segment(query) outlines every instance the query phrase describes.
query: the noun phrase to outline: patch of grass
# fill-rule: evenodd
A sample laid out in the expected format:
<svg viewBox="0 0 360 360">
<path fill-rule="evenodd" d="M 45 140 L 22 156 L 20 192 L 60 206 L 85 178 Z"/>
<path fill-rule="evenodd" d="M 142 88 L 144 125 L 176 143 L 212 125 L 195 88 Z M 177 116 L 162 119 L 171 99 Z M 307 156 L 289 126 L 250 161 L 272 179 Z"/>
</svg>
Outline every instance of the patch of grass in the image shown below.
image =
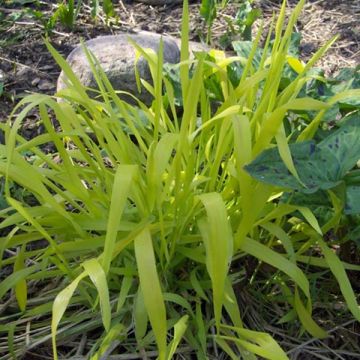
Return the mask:
<svg viewBox="0 0 360 360">
<path fill-rule="evenodd" d="M 341 261 L 334 251 L 329 231 L 337 228 L 343 204 L 337 191 L 329 191 L 333 212 L 325 225 L 318 221 L 309 205 L 282 201 L 289 183 L 265 181 L 250 170 L 261 156 L 265 157 L 277 150 L 282 161 L 277 164 L 299 188 L 304 182 L 296 165 L 292 143 L 309 139 L 317 135 L 327 112 L 335 102 L 359 95 L 359 91 L 353 89 L 322 100 L 302 92 L 308 81 L 319 79 L 310 69 L 334 41 L 330 41 L 305 65 L 290 53 L 293 27 L 304 3 L 300 1 L 285 27 L 285 1 L 278 16 L 273 39 L 270 31 L 263 50 L 259 48 L 260 32 L 252 44 L 246 43 L 248 53 L 228 58 L 220 51 L 199 54 L 190 61 L 188 45 L 188 5 L 184 4 L 181 52 L 177 88 L 163 70 L 162 45 L 158 54 L 134 45 L 136 50 L 148 60 L 154 83 L 140 82 L 155 98 L 149 107 L 137 100 L 137 107 L 121 100 L 91 54 L 86 52 L 100 90 L 98 99 L 90 98 L 63 58 L 48 44 L 49 49 L 69 79 L 69 87 L 56 95 L 62 102 L 51 96 L 35 94 L 23 99 L 14 110 L 15 122 L 4 125 L 6 145 L 0 145 L 0 172 L 4 180 L 3 194 L 8 205 L 0 211 L 0 254 L 4 280 L 0 283 L 0 297 L 4 303 L 0 329 L 0 350 L 4 359 L 21 356 L 52 341 L 53 357 L 57 360 L 57 348 L 69 358 L 76 356 L 76 348 L 70 341 L 78 342 L 85 333 L 88 339 L 84 352 L 88 358 L 99 359 L 115 351 L 120 354 L 152 354 L 162 360 L 183 356 L 254 359 L 258 357 L 279 360 L 289 358 L 269 332 L 243 322 L 246 317 L 240 310 L 245 305 L 238 289 L 249 286 L 264 297 L 274 298 L 281 307 L 277 320 L 300 336 L 305 332 L 310 336 L 322 339 L 328 336 L 326 323 L 320 323 L 312 317 L 317 269 L 323 268 L 337 280 L 342 295 L 355 319 L 360 319 L 356 298 L 346 271 L 360 271 L 360 266 Z M 38 109 L 45 132 L 28 142 L 18 132 L 27 113 L 34 108 Z M 34 197 L 31 204 L 13 192 L 18 187 Z M 289 81 L 282 81 L 289 66 L 297 71 Z M 56 150 L 51 153 L 42 152 L 42 146 L 51 142 Z M 296 122 L 290 122 L 292 114 L 302 114 Z M 59 124 L 59 132 L 53 128 L 53 117 Z"/>
</svg>

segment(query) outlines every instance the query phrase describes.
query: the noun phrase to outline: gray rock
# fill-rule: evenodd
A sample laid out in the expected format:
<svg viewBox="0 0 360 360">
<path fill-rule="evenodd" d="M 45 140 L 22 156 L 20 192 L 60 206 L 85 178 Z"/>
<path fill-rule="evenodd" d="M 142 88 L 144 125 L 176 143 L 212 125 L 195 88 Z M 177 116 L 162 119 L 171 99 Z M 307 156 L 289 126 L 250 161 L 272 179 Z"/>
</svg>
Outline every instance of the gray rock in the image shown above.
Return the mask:
<svg viewBox="0 0 360 360">
<path fill-rule="evenodd" d="M 148 104 L 151 102 L 151 95 L 142 88 L 141 94 L 138 94 L 135 77 L 135 50 L 132 44 L 128 42 L 129 37 L 135 41 L 140 46 L 144 48 L 150 48 L 158 52 L 161 37 L 163 38 L 164 50 L 164 62 L 175 64 L 180 61 L 180 51 L 175 41 L 170 37 L 160 35 L 151 33 L 141 32 L 142 33 L 131 34 L 125 33 L 116 35 L 102 36 L 96 38 L 85 42 L 86 47 L 94 54 L 115 90 L 120 90 L 129 92 Z M 68 56 L 67 61 L 70 65 L 82 84 L 90 88 L 98 88 L 86 56 L 80 44 Z M 145 59 L 141 57 L 137 63 L 137 67 L 141 78 L 151 82 L 151 74 L 147 63 Z M 65 77 L 63 71 L 59 77 L 57 84 L 57 91 L 66 88 Z"/>
</svg>

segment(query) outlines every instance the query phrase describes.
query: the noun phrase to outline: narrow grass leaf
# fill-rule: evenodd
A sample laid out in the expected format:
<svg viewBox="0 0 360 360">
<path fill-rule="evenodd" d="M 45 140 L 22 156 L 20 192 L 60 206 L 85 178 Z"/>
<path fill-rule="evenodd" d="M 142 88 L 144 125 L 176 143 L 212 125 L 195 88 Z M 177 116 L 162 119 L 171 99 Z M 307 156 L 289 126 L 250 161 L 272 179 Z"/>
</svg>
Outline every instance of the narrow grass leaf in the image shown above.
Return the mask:
<svg viewBox="0 0 360 360">
<path fill-rule="evenodd" d="M 295 290 L 294 303 L 295 309 L 301 322 L 303 326 L 310 334 L 316 338 L 322 339 L 327 337 L 328 336 L 327 332 L 317 325 L 313 319 L 312 319 L 311 315 L 308 311 L 303 304 L 301 300 L 297 289 Z"/>
<path fill-rule="evenodd" d="M 52 308 L 52 317 L 51 326 L 52 340 L 53 352 L 54 360 L 58 360 L 56 345 L 56 335 L 58 326 L 75 291 L 80 281 L 88 275 L 86 271 L 84 271 L 57 295 L 54 301 Z"/>
<path fill-rule="evenodd" d="M 144 302 L 144 298 L 142 292 L 140 288 L 138 288 L 138 292 L 136 294 L 134 305 L 134 311 L 135 333 L 135 337 L 138 343 L 139 344 L 140 344 L 142 339 L 145 337 L 147 329 L 148 321 L 148 316 Z"/>
<path fill-rule="evenodd" d="M 207 221 L 198 222 L 206 250 L 206 266 L 212 282 L 215 320 L 216 324 L 219 330 L 221 314 L 224 298 L 224 294 L 225 284 L 233 251 L 233 237 L 224 202 L 220 194 L 216 193 L 209 193 L 198 196 L 203 204 L 207 215 Z"/>
<path fill-rule="evenodd" d="M 169 360 L 173 359 L 173 357 L 178 346 L 187 328 L 187 324 L 189 316 L 185 315 L 179 319 L 174 326 L 174 337 L 170 344 L 169 345 L 169 349 L 168 353 L 167 358 Z"/>
<path fill-rule="evenodd" d="M 343 265 L 338 257 L 326 244 L 321 237 L 318 237 L 317 240 L 320 247 L 327 263 L 331 271 L 337 280 L 341 291 L 345 299 L 347 305 L 349 309 L 355 318 L 360 322 L 360 308 L 357 302 L 356 297 L 353 290 L 350 282 Z"/>
<path fill-rule="evenodd" d="M 249 351 L 266 359 L 275 360 L 288 360 L 288 357 L 278 344 L 269 334 L 250 330 L 242 328 L 234 328 L 226 326 L 222 326 L 225 328 L 228 328 L 235 331 L 238 335 L 239 338 L 231 337 L 227 337 L 223 336 L 222 339 L 233 341 L 240 344 L 243 348 Z"/>
<path fill-rule="evenodd" d="M 35 265 L 33 266 L 17 270 L 15 273 L 15 271 L 3 280 L 0 283 L 0 299 L 2 299 L 5 294 L 11 289 L 15 287 L 20 281 L 25 281 L 26 277 L 30 276 L 29 275 L 34 273 L 39 270 L 40 266 L 39 265 Z"/>
<path fill-rule="evenodd" d="M 110 265 L 114 251 L 117 234 L 122 215 L 130 189 L 137 167 L 133 165 L 119 165 L 116 172 L 113 185 L 110 208 L 108 218 L 107 230 L 106 234 L 103 257 L 102 258 L 102 262 L 103 268 L 106 274 L 109 272 Z"/>
<path fill-rule="evenodd" d="M 263 261 L 280 270 L 286 274 L 295 281 L 295 282 L 303 291 L 306 296 L 310 299 L 309 287 L 309 283 L 307 278 L 300 268 L 276 252 L 270 249 L 266 246 L 250 238 L 246 238 L 246 241 L 243 242 L 240 247 L 243 251 Z"/>
<path fill-rule="evenodd" d="M 303 207 L 298 207 L 298 209 L 308 222 L 315 231 L 320 235 L 322 235 L 322 231 L 318 222 L 315 216 L 309 208 Z"/>
<path fill-rule="evenodd" d="M 119 341 L 122 335 L 123 334 L 124 334 L 126 329 L 124 325 L 120 323 L 118 323 L 111 328 L 102 341 L 99 349 L 96 353 L 96 354 L 91 357 L 90 360 L 104 360 L 104 354 L 107 359 L 106 353 L 110 349 L 114 342 Z"/>
<path fill-rule="evenodd" d="M 134 244 L 136 261 L 137 263 L 140 282 L 140 287 L 144 298 L 144 302 L 157 343 L 159 352 L 159 359 L 162 360 L 166 358 L 166 338 L 167 330 L 165 305 L 160 283 L 157 272 L 156 263 L 151 235 L 148 226 L 135 238 Z"/>
<path fill-rule="evenodd" d="M 25 311 L 26 307 L 27 299 L 27 283 L 25 278 L 21 278 L 17 283 L 15 287 L 15 294 L 17 301 L 18 304 L 21 311 Z M 25 252 L 26 246 L 27 245 L 23 244 L 20 249 L 20 250 L 17 255 L 14 265 L 14 267 L 13 271 L 16 272 L 25 268 Z"/>
<path fill-rule="evenodd" d="M 230 279 L 227 277 L 225 285 L 224 307 L 229 315 L 232 322 L 235 327 L 239 327 L 239 328 L 243 327 L 243 323 L 242 322 L 239 307 L 235 293 Z"/>
<path fill-rule="evenodd" d="M 100 304 L 102 319 L 104 327 L 107 332 L 110 330 L 111 316 L 111 310 L 109 296 L 109 292 L 105 273 L 103 269 L 98 260 L 94 259 L 90 259 L 81 264 L 87 272 L 90 278 L 94 284 L 98 292 L 98 295 L 100 300 Z"/>
<path fill-rule="evenodd" d="M 122 281 L 116 310 L 117 313 L 120 312 L 125 303 L 127 297 L 129 293 L 131 286 L 133 282 L 133 277 L 131 276 L 124 276 L 123 280 Z"/>
</svg>

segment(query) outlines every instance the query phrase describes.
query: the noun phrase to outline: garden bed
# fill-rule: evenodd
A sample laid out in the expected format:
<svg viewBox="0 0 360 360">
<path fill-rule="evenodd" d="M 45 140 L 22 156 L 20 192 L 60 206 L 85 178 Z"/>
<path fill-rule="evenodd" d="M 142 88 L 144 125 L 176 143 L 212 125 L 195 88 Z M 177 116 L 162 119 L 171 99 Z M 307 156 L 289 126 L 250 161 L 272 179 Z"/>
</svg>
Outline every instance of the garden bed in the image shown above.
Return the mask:
<svg viewBox="0 0 360 360">
<path fill-rule="evenodd" d="M 234 289 L 244 324 L 250 329 L 270 333 L 292 359 L 345 359 L 350 360 L 358 358 L 360 333 L 359 325 L 347 309 L 337 284 L 329 271 L 323 273 L 320 267 L 310 274 L 313 287 L 310 291 L 317 300 L 313 305 L 313 317 L 318 324 L 327 329 L 330 336 L 321 340 L 302 333 L 299 322 L 294 325 L 293 334 L 289 331 L 292 325 L 276 323 L 278 319 L 286 315 L 277 287 L 268 288 L 267 273 L 275 272 L 275 268 L 249 256 L 241 260 L 242 268 L 236 269 L 238 264 L 235 260 L 230 272 L 242 274 Z M 5 122 L 16 103 L 26 95 L 35 92 L 54 94 L 60 69 L 44 45 L 44 20 L 53 12 L 56 1 L 41 2 L 42 19 L 24 16 L 10 23 L 3 21 L 0 25 L 4 35 L 0 40 L 0 70 L 2 75 L 3 89 L 0 98 L 0 120 Z M 357 1 L 309 1 L 295 27 L 302 35 L 300 58 L 305 61 L 333 35 L 340 34 L 339 39 L 334 46 L 317 65 L 325 70 L 327 75 L 334 75 L 343 67 L 353 68 L 360 63 L 360 7 Z M 49 38 L 51 43 L 65 58 L 81 39 L 89 39 L 100 35 L 141 30 L 150 31 L 180 37 L 181 6 L 164 6 L 154 7 L 139 3 L 118 1 L 115 5 L 117 18 L 109 25 L 104 16 L 98 16 L 96 24 L 90 14 L 92 9 L 86 6 L 77 21 L 73 32 L 68 32 L 59 24 L 53 29 Z M 69 353 L 75 359 L 84 359 L 83 355 L 94 345 L 99 332 L 89 327 L 87 335 L 74 337 L 59 347 L 59 351 L 65 358 Z M 229 32 L 229 24 L 236 15 L 238 4 L 230 3 L 225 8 L 219 10 L 219 16 L 212 26 L 212 44 L 220 49 L 223 42 L 219 39 Z M 190 40 L 202 41 L 207 28 L 199 15 L 199 4 L 193 3 L 190 7 Z M 31 139 L 44 132 L 43 125 L 39 126 L 39 112 L 33 110 L 26 117 L 19 131 L 27 139 Z M 330 247 L 342 260 L 352 264 L 359 264 L 359 248 L 350 243 L 340 249 L 337 245 Z M 52 359 L 51 341 L 45 341 L 27 353 L 23 359 Z M 269 24 L 273 12 L 279 12 L 280 1 L 259 0 L 254 3 L 263 11 L 265 27 Z M 0 12 L 7 16 L 15 16 L 24 9 L 15 5 L 2 7 Z M 359 294 L 358 272 L 347 271 L 354 293 Z M 177 359 L 192 359 L 196 355 L 187 347 L 179 347 Z M 32 279 L 28 292 L 34 294 L 41 291 L 42 284 Z M 3 313 L 15 311 L 15 305 L 6 301 L 0 308 Z M 210 344 L 209 351 L 217 359 L 226 359 L 226 355 L 217 353 L 217 349 Z M 39 326 L 37 335 L 42 333 L 46 339 L 50 340 L 49 328 Z M 130 359 L 137 355 L 123 354 L 108 359 Z M 138 358 L 151 358 L 155 352 L 144 353 L 139 352 Z M 90 309 L 78 308 L 86 318 L 91 317 Z M 59 284 L 48 282 L 46 291 L 50 291 Z M 333 234 L 327 234 L 329 244 L 337 240 Z M 259 19 L 252 28 L 255 35 L 260 23 Z M 9 268 L 3 267 L 2 278 L 8 275 Z M 0 346 L 6 346 L 7 339 L 0 337 Z M 313 256 L 320 256 L 321 249 L 315 248 Z M 28 334 L 24 332 L 21 339 L 26 343 Z M 28 1 L 26 7 L 33 9 L 35 5 Z M 256 273 L 257 281 L 249 285 Z M 228 34 L 236 40 L 237 34 Z M 303 271 L 307 268 L 305 264 L 300 266 Z M 95 328 L 101 326 L 99 318 Z M 291 9 L 295 2 L 290 0 Z M 301 334 L 299 340 L 294 334 Z M 99 234 L 94 230 L 94 237 Z M 178 277 L 184 275 L 179 271 Z M 115 165 L 110 162 L 109 168 Z"/>
</svg>

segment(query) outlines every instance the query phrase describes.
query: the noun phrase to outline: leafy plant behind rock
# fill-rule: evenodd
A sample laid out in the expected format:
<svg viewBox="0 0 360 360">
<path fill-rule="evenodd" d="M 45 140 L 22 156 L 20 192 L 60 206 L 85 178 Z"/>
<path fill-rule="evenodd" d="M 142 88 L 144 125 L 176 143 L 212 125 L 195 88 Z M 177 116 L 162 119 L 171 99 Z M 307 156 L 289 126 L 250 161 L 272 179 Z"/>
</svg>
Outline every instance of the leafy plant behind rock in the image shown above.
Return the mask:
<svg viewBox="0 0 360 360">
<path fill-rule="evenodd" d="M 342 198 L 334 191 L 330 192 L 335 215 L 322 227 L 308 206 L 279 201 L 284 191 L 292 187 L 309 189 L 308 179 L 297 169 L 296 154 L 311 156 L 327 147 L 311 142 L 331 104 L 359 93 L 355 90 L 338 94 L 326 101 L 300 95 L 303 88 L 311 78 L 311 67 L 330 45 L 330 41 L 304 66 L 295 57 L 288 57 L 292 29 L 305 1 L 301 1 L 284 27 L 285 1 L 282 7 L 275 30 L 275 38 L 270 49 L 271 31 L 258 61 L 260 34 L 255 39 L 246 58 L 241 55 L 226 59 L 224 52 L 214 51 L 189 60 L 188 43 L 188 5 L 184 3 L 181 54 L 179 69 L 181 108 L 176 106 L 176 93 L 171 80 L 163 75 L 162 45 L 158 53 L 133 45 L 148 62 L 153 82 L 141 80 L 141 84 L 154 98 L 150 107 L 135 99 L 137 107 L 121 100 L 89 51 L 87 55 L 100 91 L 97 99 L 91 99 L 69 66 L 48 43 L 49 49 L 69 80 L 69 87 L 60 91 L 55 97 L 34 94 L 22 100 L 15 110 L 16 120 L 4 126 L 6 144 L 0 146 L 0 172 L 4 180 L 3 192 L 6 203 L 0 213 L 2 237 L 0 242 L 2 281 L 0 285 L 0 297 L 4 303 L 0 329 L 2 358 L 7 359 L 22 355 L 51 339 L 55 360 L 59 348 L 66 351 L 70 339 L 79 339 L 84 333 L 91 340 L 85 348 L 87 358 L 99 359 L 115 352 L 122 354 L 155 352 L 159 359 L 173 359 L 177 353 L 202 359 L 222 351 L 233 359 L 253 359 L 257 356 L 277 360 L 289 358 L 270 334 L 248 328 L 251 324 L 244 324 L 243 304 L 239 292 L 245 287 L 253 287 L 255 277 L 265 278 L 270 290 L 274 287 L 283 307 L 282 323 L 290 322 L 301 334 L 305 331 L 314 337 L 323 338 L 329 334 L 312 317 L 312 296 L 311 288 L 313 265 L 330 269 L 354 318 L 360 319 L 359 308 L 345 269 L 360 271 L 360 266 L 341 262 L 323 235 L 338 224 Z M 309 184 L 328 191 L 349 175 L 356 156 L 350 156 L 341 170 L 330 168 Z M 27 142 L 18 132 L 27 113 L 35 108 L 39 110 L 44 133 Z M 288 113 L 312 111 L 315 118 L 303 121 L 295 134 L 299 144 L 288 143 L 287 131 Z M 274 182 L 257 175 L 263 157 L 274 163 L 265 165 L 271 170 L 281 169 L 285 177 Z M 249 259 L 268 266 L 269 271 L 251 273 L 251 285 L 245 272 Z M 282 77 L 287 63 L 300 70 L 292 81 L 284 85 Z M 243 65 L 236 83 L 229 76 L 229 66 L 237 62 Z M 25 201 L 12 190 L 19 187 L 32 196 L 31 202 Z M 50 153 L 41 150 L 50 142 L 56 150 Z M 345 124 L 329 142 L 350 126 Z M 53 119 L 60 125 L 58 131 L 54 130 Z"/>
</svg>

